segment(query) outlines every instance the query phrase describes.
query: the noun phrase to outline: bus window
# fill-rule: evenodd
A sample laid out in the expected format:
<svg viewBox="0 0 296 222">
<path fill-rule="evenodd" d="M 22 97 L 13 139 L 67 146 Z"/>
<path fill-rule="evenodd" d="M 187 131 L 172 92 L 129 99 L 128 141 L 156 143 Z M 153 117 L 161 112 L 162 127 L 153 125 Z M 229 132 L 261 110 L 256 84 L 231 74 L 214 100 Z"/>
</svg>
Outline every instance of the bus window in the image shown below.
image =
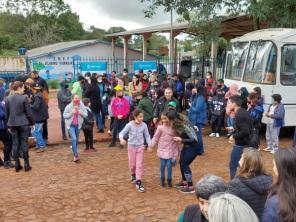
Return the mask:
<svg viewBox="0 0 296 222">
<path fill-rule="evenodd" d="M 237 42 L 232 44 L 232 57 L 229 62 L 229 65 L 227 65 L 226 76 L 226 78 L 236 80 L 241 80 L 243 72 L 244 66 L 246 60 L 248 49 L 249 42 Z"/>
<path fill-rule="evenodd" d="M 251 43 L 249 53 L 246 65 L 246 68 L 244 76 L 244 81 L 248 82 L 266 84 L 275 84 L 275 80 L 277 56 L 277 51 L 275 45 L 270 41 L 255 41 Z"/>
<path fill-rule="evenodd" d="M 296 84 L 296 45 L 286 45 L 282 47 L 281 66 L 281 73 L 280 78 L 282 86 L 283 85 L 288 85 L 295 86 Z"/>
</svg>

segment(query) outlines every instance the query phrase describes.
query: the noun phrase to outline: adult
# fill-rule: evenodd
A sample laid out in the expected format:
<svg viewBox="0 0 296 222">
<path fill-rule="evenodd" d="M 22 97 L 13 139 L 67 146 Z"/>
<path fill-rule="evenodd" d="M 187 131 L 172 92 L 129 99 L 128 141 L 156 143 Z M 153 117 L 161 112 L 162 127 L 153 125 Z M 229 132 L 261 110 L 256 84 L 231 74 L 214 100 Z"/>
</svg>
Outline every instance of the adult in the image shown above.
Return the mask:
<svg viewBox="0 0 296 222">
<path fill-rule="evenodd" d="M 174 141 L 184 144 L 180 156 L 180 167 L 182 178 L 182 180 L 174 186 L 178 189 L 183 193 L 193 193 L 194 189 L 192 179 L 192 173 L 190 168 L 190 164 L 194 161 L 196 157 L 200 152 L 195 129 L 193 127 L 189 121 L 182 115 L 177 113 L 176 110 L 170 110 L 166 113 L 168 118 L 173 124 L 173 128 L 176 132 L 177 136 L 174 139 Z"/>
<path fill-rule="evenodd" d="M 32 169 L 29 162 L 28 138 L 30 133 L 30 125 L 34 125 L 34 120 L 30 106 L 27 97 L 23 95 L 24 91 L 24 82 L 17 81 L 12 84 L 12 90 L 14 91 L 13 95 L 8 96 L 6 100 L 6 107 L 8 123 L 7 124 L 10 130 L 12 137 L 12 142 L 13 156 L 15 160 L 15 168 L 16 172 L 20 171 L 23 167 L 21 165 L 19 157 L 20 151 L 23 153 L 25 171 L 29 171 Z"/>
<path fill-rule="evenodd" d="M 100 94 L 100 90 L 98 86 L 97 80 L 93 75 L 91 78 L 91 83 L 85 92 L 85 97 L 90 99 L 91 104 L 90 107 L 90 108 L 95 116 L 96 120 L 97 128 L 99 132 L 102 131 L 104 131 L 104 126 L 103 126 L 99 110 L 100 111 L 102 106 Z"/>
<path fill-rule="evenodd" d="M 260 142 L 260 135 L 261 123 L 264 111 L 263 106 L 262 107 L 259 103 L 259 99 L 256 93 L 252 92 L 254 93 L 250 93 L 247 99 L 248 99 L 248 108 L 247 110 L 251 118 L 252 122 L 252 138 L 250 138 L 250 146 L 255 148 L 259 148 Z"/>
<path fill-rule="evenodd" d="M 263 222 L 296 222 L 296 213 L 295 209 L 296 203 L 296 170 L 296 148 L 286 148 L 284 149 L 280 149 L 274 154 L 273 169 L 275 176 L 276 176 L 275 181 L 269 193 L 269 196 L 266 202 L 265 208 L 261 220 Z"/>
<path fill-rule="evenodd" d="M 198 204 L 190 205 L 185 208 L 184 212 L 180 213 L 177 222 L 208 222 L 208 210 L 209 200 L 212 195 L 219 192 L 225 192 L 226 190 L 226 186 L 224 180 L 220 177 L 213 175 L 209 174 L 200 179 L 196 184 L 195 189 L 195 194 L 198 201 Z"/>
<path fill-rule="evenodd" d="M 181 111 L 182 113 L 183 107 L 182 102 L 183 104 L 184 90 L 184 86 L 182 81 L 178 75 L 177 75 L 173 78 L 175 78 L 176 86 L 176 97 L 179 102 Z"/>
<path fill-rule="evenodd" d="M 83 94 L 82 85 L 85 80 L 83 76 L 78 76 L 78 80 L 75 82 L 74 83 L 72 87 L 72 92 L 71 90 L 72 95 L 76 95 L 80 98 L 78 99 L 82 99 Z"/>
<path fill-rule="evenodd" d="M 131 81 L 132 81 L 130 77 L 128 75 L 128 69 L 126 68 L 124 69 L 123 70 L 122 79 L 124 83 L 124 85 L 126 88 Z"/>
<path fill-rule="evenodd" d="M 148 96 L 146 92 L 142 92 L 139 96 L 138 98 L 140 99 L 139 104 L 138 102 L 137 108 L 143 112 L 144 116 L 144 121 L 147 125 L 148 129 L 150 128 L 150 125 L 153 118 L 153 104 L 151 100 Z"/>
<path fill-rule="evenodd" d="M 129 82 L 128 87 L 128 95 L 131 96 L 135 97 L 137 93 L 138 93 L 142 92 L 142 84 L 139 79 L 139 76 L 138 75 L 134 75 L 132 79 L 132 82 Z"/>
<path fill-rule="evenodd" d="M 293 145 L 292 146 L 296 148 L 296 127 L 295 127 L 293 141 Z"/>
<path fill-rule="evenodd" d="M 71 148 L 73 153 L 74 159 L 73 158 L 74 163 L 79 161 L 78 152 L 78 143 L 80 130 L 82 126 L 84 120 L 87 116 L 87 111 L 85 107 L 81 101 L 78 95 L 73 95 L 72 97 L 73 99 L 71 103 L 67 105 L 63 114 L 65 121 L 66 127 L 71 138 Z"/>
<path fill-rule="evenodd" d="M 99 121 L 100 119 L 99 126 L 99 133 L 104 133 L 105 123 L 105 116 L 107 112 L 107 107 L 108 87 L 106 81 L 104 81 L 104 75 L 102 74 L 98 74 L 97 83 L 98 81 L 98 87 L 100 92 L 100 96 L 101 104 L 99 111 Z"/>
<path fill-rule="evenodd" d="M 39 76 L 39 73 L 36 71 L 32 71 L 31 73 L 31 77 L 34 81 L 36 83 L 42 88 L 42 92 L 44 100 L 48 107 L 49 101 L 49 90 L 48 85 L 46 81 L 46 80 Z M 43 123 L 43 129 L 42 134 L 43 138 L 46 142 L 47 144 L 48 138 L 48 123 L 47 118 Z"/>
<path fill-rule="evenodd" d="M 3 149 L 4 159 L 4 163 L 1 158 L 0 156 L 0 166 L 4 166 L 5 169 L 13 168 L 14 166 L 14 164 L 10 161 L 10 157 L 12 149 L 12 144 L 11 135 L 8 130 L 7 123 L 7 116 L 5 106 L 4 95 L 2 92 L 0 95 L 0 139 L 2 142 L 4 146 Z"/>
<path fill-rule="evenodd" d="M 268 191 L 272 184 L 272 176 L 268 175 L 265 169 L 262 156 L 259 150 L 252 148 L 245 149 L 239 162 L 240 167 L 236 176 L 229 184 L 228 191 L 230 193 L 237 196 L 246 202 L 253 210 L 259 219 L 261 218 L 266 200 L 267 199 Z"/>
<path fill-rule="evenodd" d="M 266 115 L 267 119 L 266 130 L 266 136 L 267 148 L 262 150 L 268 152 L 269 152 L 273 154 L 278 150 L 279 146 L 279 138 L 280 128 L 284 126 L 285 114 L 285 109 L 283 104 L 281 103 L 282 99 L 281 95 L 277 94 L 273 94 L 272 97 L 273 102 L 272 103 L 269 107 L 267 112 Z"/>
<path fill-rule="evenodd" d="M 249 140 L 251 132 L 252 126 L 252 121 L 248 113 L 245 109 L 241 108 L 242 101 L 241 96 L 237 95 L 229 98 L 229 108 L 232 113 L 233 111 L 235 115 L 234 118 L 234 131 L 230 141 L 233 141 L 234 139 L 234 143 L 232 151 L 230 157 L 229 170 L 230 168 L 230 178 L 232 179 L 235 177 L 240 158 L 243 152 L 243 149 L 249 146 Z"/>
<path fill-rule="evenodd" d="M 229 88 L 224 84 L 224 80 L 223 79 L 219 79 L 217 82 L 217 88 L 219 88 L 223 90 L 224 94 L 224 95 L 228 92 Z"/>
<path fill-rule="evenodd" d="M 209 210 L 208 208 L 209 220 L 211 222 L 259 222 L 258 218 L 254 212 L 246 202 L 234 195 L 227 193 L 218 193 L 213 195 L 210 199 Z"/>
<path fill-rule="evenodd" d="M 42 135 L 44 122 L 49 118 L 48 109 L 48 108 L 47 104 L 46 104 L 42 94 L 42 88 L 36 83 L 32 86 L 33 98 L 30 104 L 34 118 L 35 121 L 34 130 L 32 134 L 35 137 L 36 141 L 37 153 L 44 152 L 44 151 L 46 147 L 46 143 Z"/>
<path fill-rule="evenodd" d="M 172 88 L 166 88 L 164 94 L 164 96 L 159 99 L 156 103 L 154 111 L 154 117 L 153 121 L 155 125 L 156 124 L 160 116 L 160 114 L 166 110 L 167 110 L 168 106 L 169 103 L 173 101 L 176 103 L 176 111 L 179 112 L 181 111 L 179 103 L 177 99 L 173 97 L 173 92 Z"/>
<path fill-rule="evenodd" d="M 247 100 L 249 93 L 246 87 L 241 87 L 239 91 L 240 94 L 242 99 L 242 104 L 241 108 L 247 109 L 248 107 L 248 100 Z"/>
<path fill-rule="evenodd" d="M 59 111 L 60 109 L 61 119 L 61 124 L 62 136 L 63 140 L 67 140 L 65 124 L 65 120 L 63 116 L 64 111 L 66 107 L 69 103 L 71 103 L 72 98 L 72 94 L 70 90 L 69 91 L 69 86 L 67 82 L 68 81 L 62 81 L 60 84 L 60 89 L 57 94 L 58 103 Z"/>
<path fill-rule="evenodd" d="M 188 115 L 189 119 L 193 125 L 197 127 L 198 128 L 197 135 L 198 140 L 199 154 L 203 154 L 204 153 L 204 149 L 202 135 L 202 129 L 205 125 L 207 120 L 207 106 L 205 97 L 203 93 L 204 92 L 203 87 L 197 87 L 192 90 L 191 104 Z"/>
</svg>

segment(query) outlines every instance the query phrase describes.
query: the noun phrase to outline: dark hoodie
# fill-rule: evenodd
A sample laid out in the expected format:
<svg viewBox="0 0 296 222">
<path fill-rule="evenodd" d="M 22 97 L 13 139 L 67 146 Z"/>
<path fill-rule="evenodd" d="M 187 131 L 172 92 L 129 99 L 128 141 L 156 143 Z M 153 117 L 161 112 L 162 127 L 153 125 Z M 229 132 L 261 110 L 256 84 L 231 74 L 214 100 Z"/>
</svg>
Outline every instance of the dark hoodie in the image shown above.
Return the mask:
<svg viewBox="0 0 296 222">
<path fill-rule="evenodd" d="M 218 116 L 223 115 L 224 115 L 226 106 L 226 101 L 223 94 L 218 94 L 214 96 L 210 106 L 211 111 L 212 115 Z"/>
<path fill-rule="evenodd" d="M 63 80 L 60 84 L 60 90 L 59 90 L 57 95 L 58 101 L 58 105 L 60 110 L 64 111 L 66 106 L 70 103 L 71 103 L 72 99 L 72 97 L 71 99 L 72 95 L 71 91 L 68 88 L 68 84 L 64 81 Z"/>
<path fill-rule="evenodd" d="M 230 181 L 228 189 L 228 193 L 230 193 L 237 196 L 246 202 L 254 211 L 259 219 L 259 221 L 261 217 L 263 212 L 268 193 L 268 191 L 272 184 L 272 177 L 267 175 L 261 175 L 248 179 L 240 177 L 237 177 Z"/>
</svg>

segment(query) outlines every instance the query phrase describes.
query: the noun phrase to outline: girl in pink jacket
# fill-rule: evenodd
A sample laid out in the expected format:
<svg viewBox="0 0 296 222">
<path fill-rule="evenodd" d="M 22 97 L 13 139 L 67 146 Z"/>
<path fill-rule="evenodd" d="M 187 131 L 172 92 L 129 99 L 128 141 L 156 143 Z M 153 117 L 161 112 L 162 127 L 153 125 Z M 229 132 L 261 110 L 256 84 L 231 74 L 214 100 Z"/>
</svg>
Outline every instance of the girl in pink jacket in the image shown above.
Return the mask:
<svg viewBox="0 0 296 222">
<path fill-rule="evenodd" d="M 151 147 L 155 147 L 157 143 L 158 147 L 157 152 L 157 154 L 160 159 L 160 172 L 161 186 L 164 187 L 166 186 L 165 181 L 165 168 L 167 168 L 167 183 L 168 187 L 172 188 L 172 165 L 175 164 L 177 156 L 178 156 L 179 152 L 179 147 L 177 143 L 178 142 L 175 142 L 173 138 L 176 137 L 175 131 L 173 129 L 169 120 L 165 114 L 161 114 L 161 119 L 162 125 L 158 125 L 157 129 L 152 140 L 152 144 Z"/>
</svg>

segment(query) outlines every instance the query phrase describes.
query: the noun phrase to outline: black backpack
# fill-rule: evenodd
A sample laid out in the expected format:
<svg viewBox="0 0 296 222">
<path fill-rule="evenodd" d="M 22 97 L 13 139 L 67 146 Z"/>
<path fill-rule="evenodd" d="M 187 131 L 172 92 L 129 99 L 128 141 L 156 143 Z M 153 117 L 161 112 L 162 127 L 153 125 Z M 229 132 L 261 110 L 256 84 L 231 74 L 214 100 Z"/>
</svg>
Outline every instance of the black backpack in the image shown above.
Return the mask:
<svg viewBox="0 0 296 222">
<path fill-rule="evenodd" d="M 87 117 L 84 118 L 84 121 L 82 125 L 82 129 L 85 130 L 91 130 L 93 128 L 95 120 L 95 116 L 94 115 L 91 111 L 87 110 Z"/>
</svg>

